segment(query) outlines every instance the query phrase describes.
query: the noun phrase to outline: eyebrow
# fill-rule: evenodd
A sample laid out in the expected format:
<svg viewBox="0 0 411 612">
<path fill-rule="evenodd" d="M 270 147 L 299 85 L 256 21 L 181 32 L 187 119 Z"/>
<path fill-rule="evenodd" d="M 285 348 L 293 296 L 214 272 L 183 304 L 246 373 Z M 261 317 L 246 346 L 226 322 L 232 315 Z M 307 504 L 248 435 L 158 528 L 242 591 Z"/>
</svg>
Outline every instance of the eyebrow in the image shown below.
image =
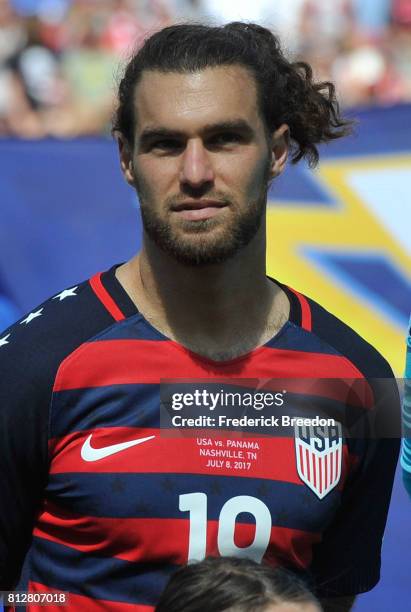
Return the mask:
<svg viewBox="0 0 411 612">
<path fill-rule="evenodd" d="M 237 120 L 225 121 L 212 124 L 207 124 L 201 129 L 200 134 L 203 136 L 207 136 L 215 132 L 234 131 L 242 132 L 245 136 L 250 136 L 253 134 L 253 130 L 249 123 L 241 118 Z M 161 127 L 149 127 L 144 129 L 138 139 L 141 145 L 144 146 L 154 139 L 159 138 L 182 138 L 186 137 L 186 133 L 182 131 L 169 129 Z"/>
</svg>

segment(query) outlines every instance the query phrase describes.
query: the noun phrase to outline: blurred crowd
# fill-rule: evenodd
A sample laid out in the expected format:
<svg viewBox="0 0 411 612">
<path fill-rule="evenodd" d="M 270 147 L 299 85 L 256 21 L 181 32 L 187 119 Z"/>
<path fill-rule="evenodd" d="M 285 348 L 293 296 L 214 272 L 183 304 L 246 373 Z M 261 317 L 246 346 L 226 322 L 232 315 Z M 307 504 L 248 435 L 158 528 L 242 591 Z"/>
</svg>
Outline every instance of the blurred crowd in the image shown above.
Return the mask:
<svg viewBox="0 0 411 612">
<path fill-rule="evenodd" d="M 345 107 L 395 104 L 411 100 L 411 0 L 287 0 L 281 3 L 267 0 L 0 0 L 0 135 L 36 138 L 47 136 L 66 137 L 109 133 L 116 88 L 125 60 L 149 33 L 169 24 L 184 21 L 204 21 L 219 23 L 241 19 L 259 22 L 278 32 L 284 41 L 288 54 L 297 59 L 304 59 L 312 63 L 317 78 L 335 81 L 340 100 Z"/>
</svg>

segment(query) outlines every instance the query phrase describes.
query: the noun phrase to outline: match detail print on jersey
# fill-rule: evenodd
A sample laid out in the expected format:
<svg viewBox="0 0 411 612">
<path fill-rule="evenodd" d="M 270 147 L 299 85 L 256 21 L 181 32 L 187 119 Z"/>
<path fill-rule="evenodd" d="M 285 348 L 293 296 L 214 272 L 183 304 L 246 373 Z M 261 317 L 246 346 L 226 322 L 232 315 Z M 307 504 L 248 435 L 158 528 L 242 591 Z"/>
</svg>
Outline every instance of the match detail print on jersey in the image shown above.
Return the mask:
<svg viewBox="0 0 411 612">
<path fill-rule="evenodd" d="M 296 426 L 295 431 L 295 442 L 297 471 L 300 478 L 316 495 L 319 499 L 323 498 L 338 485 L 341 477 L 342 453 L 342 429 L 340 423 L 336 423 L 335 426 L 318 427 L 310 426 Z"/>
</svg>

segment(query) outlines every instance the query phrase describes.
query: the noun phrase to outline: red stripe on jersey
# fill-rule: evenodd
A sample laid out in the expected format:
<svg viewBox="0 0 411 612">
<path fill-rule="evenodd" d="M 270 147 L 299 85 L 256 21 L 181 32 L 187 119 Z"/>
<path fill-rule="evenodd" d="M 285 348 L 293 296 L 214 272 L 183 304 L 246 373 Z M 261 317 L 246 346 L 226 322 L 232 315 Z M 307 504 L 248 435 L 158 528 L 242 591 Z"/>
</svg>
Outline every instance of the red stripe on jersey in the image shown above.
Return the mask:
<svg viewBox="0 0 411 612">
<path fill-rule="evenodd" d="M 198 474 L 269 479 L 269 480 L 301 484 L 296 467 L 294 438 L 278 437 L 238 437 L 232 432 L 219 433 L 213 432 L 212 438 L 207 431 L 204 436 L 211 441 L 212 445 L 199 444 L 204 432 L 198 437 L 166 437 L 163 430 L 139 428 L 122 428 L 118 427 L 75 432 L 57 440 L 51 440 L 49 444 L 51 460 L 49 474 L 68 473 L 129 473 L 131 464 L 133 473 L 151 473 Z M 88 461 L 84 460 L 81 455 L 81 449 L 91 434 L 90 444 L 93 450 L 154 435 L 153 439 L 112 454 L 104 458 Z M 249 448 L 258 458 L 248 459 L 246 449 L 235 447 L 237 441 L 257 443 L 258 448 Z M 347 448 L 344 444 L 344 467 L 339 489 L 343 485 L 346 474 L 345 466 L 351 465 Z M 223 465 L 206 467 L 210 460 L 221 461 Z M 222 441 L 222 448 L 217 445 L 218 441 Z M 231 467 L 226 467 L 227 460 L 231 463 Z"/>
<path fill-rule="evenodd" d="M 119 321 L 125 319 L 125 316 L 120 309 L 103 285 L 101 279 L 101 273 L 98 273 L 88 280 L 95 294 L 115 320 L 115 321 Z"/>
<path fill-rule="evenodd" d="M 323 491 L 323 480 L 322 476 L 323 462 L 323 458 L 321 457 L 319 457 L 319 489 L 320 495 Z"/>
<path fill-rule="evenodd" d="M 35 604 L 31 604 L 26 607 L 27 612 L 55 612 L 71 612 L 75 611 L 100 612 L 103 610 L 106 612 L 154 612 L 155 607 L 138 604 L 131 604 L 123 602 L 118 602 L 98 599 L 93 599 L 73 593 L 67 593 L 68 601 L 67 605 L 59 605 L 47 604 L 47 606 Z M 29 581 L 28 586 L 28 592 L 33 593 L 59 593 L 63 591 L 58 591 L 38 582 Z"/>
<path fill-rule="evenodd" d="M 40 516 L 36 527 L 33 532 L 34 536 L 47 539 L 90 555 L 98 554 L 131 562 L 157 563 L 161 562 L 170 564 L 183 565 L 187 563 L 190 528 L 190 519 L 154 519 L 144 518 L 140 519 L 124 518 L 118 519 L 95 517 L 73 516 L 58 510 L 54 514 L 44 511 Z M 268 547 L 270 558 L 283 564 L 289 562 L 294 566 L 304 568 L 311 562 L 311 546 L 322 538 L 320 534 L 282 527 L 272 526 Z M 253 544 L 255 536 L 255 524 L 236 522 L 234 542 L 237 547 L 245 548 Z M 206 555 L 218 554 L 217 547 L 218 521 L 207 521 L 207 536 Z"/>
<path fill-rule="evenodd" d="M 60 366 L 54 385 L 54 391 L 105 386 L 109 385 L 145 383 L 158 384 L 160 379 L 189 378 L 213 378 L 217 377 L 260 378 L 268 379 L 277 378 L 309 379 L 330 378 L 362 379 L 363 375 L 347 358 L 337 355 L 269 348 L 264 346 L 241 358 L 227 362 L 213 362 L 195 355 L 183 347 L 172 341 L 130 340 L 107 340 L 83 344 L 80 350 L 73 352 Z"/>
<path fill-rule="evenodd" d="M 307 299 L 301 294 L 293 288 L 286 286 L 290 291 L 295 294 L 299 301 L 301 309 L 301 327 L 308 331 L 312 331 L 312 321 L 311 310 Z"/>
<path fill-rule="evenodd" d="M 311 456 L 308 450 L 308 449 L 305 450 L 306 460 L 306 465 L 307 467 L 306 474 L 309 481 L 311 477 L 310 466 L 310 456 Z"/>
<path fill-rule="evenodd" d="M 331 459 L 330 455 L 327 455 L 324 460 L 325 464 L 325 477 L 324 488 L 327 489 L 330 483 L 331 482 L 329 478 L 330 470 L 330 459 Z"/>
<path fill-rule="evenodd" d="M 303 456 L 303 452 L 301 444 L 299 448 L 299 452 L 300 458 L 299 456 L 301 469 L 305 477 L 306 477 L 306 471 L 304 469 Z"/>
</svg>

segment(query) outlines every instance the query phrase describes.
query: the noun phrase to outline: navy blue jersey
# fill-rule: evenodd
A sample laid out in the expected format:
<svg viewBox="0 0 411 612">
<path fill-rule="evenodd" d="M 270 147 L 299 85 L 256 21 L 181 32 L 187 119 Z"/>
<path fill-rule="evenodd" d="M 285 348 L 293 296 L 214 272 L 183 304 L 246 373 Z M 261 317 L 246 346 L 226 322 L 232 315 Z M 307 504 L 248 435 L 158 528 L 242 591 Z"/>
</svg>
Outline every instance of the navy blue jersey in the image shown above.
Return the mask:
<svg viewBox="0 0 411 612">
<path fill-rule="evenodd" d="M 231 361 L 213 361 L 194 353 L 159 333 L 144 319 L 117 280 L 114 269 L 54 296 L 0 335 L 1 384 L 0 471 L 2 497 L 0 515 L 0 588 L 11 589 L 17 585 L 24 556 L 29 549 L 29 591 L 38 592 L 66 591 L 71 595 L 67 609 L 152 611 L 170 574 L 189 560 L 210 555 L 244 554 L 273 565 L 284 565 L 309 576 L 319 597 L 352 595 L 371 589 L 379 579 L 381 545 L 399 447 L 399 440 L 366 435 L 351 440 L 338 434 L 313 440 L 302 434 L 270 436 L 255 431 L 241 438 L 229 429 L 212 436 L 165 436 L 160 427 L 160 379 L 285 380 L 309 379 L 317 382 L 312 391 L 317 412 L 344 421 L 348 413 L 372 413 L 374 424 L 382 420 L 396 425 L 400 415 L 398 395 L 390 367 L 378 353 L 345 324 L 311 300 L 284 286 L 291 304 L 290 317 L 280 331 L 263 346 Z M 326 391 L 318 380 L 363 381 L 360 390 L 341 399 L 340 390 Z M 387 396 L 377 401 L 376 379 L 393 381 Z"/>
</svg>

